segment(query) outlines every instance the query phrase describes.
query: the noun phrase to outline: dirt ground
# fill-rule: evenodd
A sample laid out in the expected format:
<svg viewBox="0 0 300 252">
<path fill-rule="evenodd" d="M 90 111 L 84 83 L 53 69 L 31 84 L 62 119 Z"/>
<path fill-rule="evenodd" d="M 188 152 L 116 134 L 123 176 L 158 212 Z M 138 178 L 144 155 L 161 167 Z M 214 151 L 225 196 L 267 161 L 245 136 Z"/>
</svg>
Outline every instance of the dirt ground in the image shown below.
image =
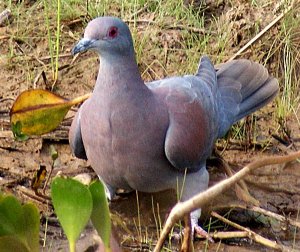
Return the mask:
<svg viewBox="0 0 300 252">
<path fill-rule="evenodd" d="M 70 124 L 76 110 L 69 112 L 66 118 L 56 131 L 40 137 L 34 137 L 24 142 L 15 141 L 10 130 L 9 112 L 14 100 L 22 91 L 33 88 L 52 89 L 53 79 L 49 66 L 50 62 L 46 36 L 42 38 L 36 34 L 43 32 L 39 25 L 28 26 L 30 36 L 26 40 L 18 38 L 18 30 L 20 25 L 26 26 L 28 20 L 25 10 L 34 7 L 34 1 L 25 1 L 24 12 L 19 14 L 20 23 L 14 15 L 9 24 L 4 24 L 0 28 L 0 191 L 12 193 L 23 201 L 33 201 L 41 211 L 41 248 L 45 251 L 67 251 L 67 240 L 56 218 L 50 201 L 35 195 L 31 187 L 31 180 L 40 165 L 45 165 L 49 172 L 52 163 L 48 146 L 53 145 L 60 155 L 54 169 L 53 176 L 60 172 L 71 177 L 86 172 L 93 178 L 97 178 L 88 162 L 78 159 L 71 155 L 67 135 Z M 258 200 L 261 208 L 284 217 L 282 222 L 245 207 L 252 205 L 238 199 L 234 188 L 215 199 L 204 209 L 201 221 L 206 229 L 209 225 L 210 231 L 231 231 L 235 229 L 210 216 L 210 212 L 215 211 L 235 222 L 250 229 L 266 238 L 294 249 L 294 251 L 300 250 L 300 229 L 289 223 L 290 219 L 300 222 L 299 218 L 300 202 L 300 162 L 293 162 L 285 165 L 278 165 L 261 168 L 249 175 L 245 180 L 251 195 Z M 264 156 L 284 155 L 300 148 L 300 125 L 298 119 L 300 115 L 299 109 L 288 115 L 282 123 L 275 119 L 276 102 L 274 102 L 240 124 L 240 129 L 245 131 L 242 137 L 236 137 L 236 130 L 228 138 L 217 143 L 216 148 L 236 172 L 251 161 Z M 176 201 L 176 196 L 169 192 L 152 195 L 139 193 L 137 206 L 137 194 L 133 193 L 120 193 L 110 204 L 116 233 L 124 251 L 151 251 L 157 239 L 157 212 L 163 222 L 169 210 Z M 91 92 L 96 78 L 98 62 L 97 56 L 89 52 L 82 55 L 73 63 L 70 51 L 84 29 L 84 23 L 80 20 L 72 23 L 76 19 L 62 21 L 62 46 L 59 75 L 53 91 L 58 94 L 68 98 L 72 98 Z M 251 24 L 259 18 L 262 28 L 274 19 L 274 11 L 279 5 L 275 3 L 260 9 L 250 9 L 248 1 L 237 1 L 239 5 L 233 6 L 224 0 L 217 3 L 208 3 L 207 16 L 213 13 L 220 19 L 231 19 L 231 39 L 224 60 L 228 59 L 256 33 Z M 273 250 L 248 238 L 229 238 L 206 245 L 206 240 L 195 240 L 195 251 L 205 250 L 212 251 L 271 251 Z M 172 57 L 165 61 L 164 69 L 155 61 L 161 56 L 145 54 L 138 61 L 144 80 L 150 80 L 176 74 L 177 65 L 186 60 L 186 55 L 178 53 L 179 60 L 172 62 Z M 176 47 L 181 38 L 181 29 L 173 29 L 164 34 L 156 33 L 145 50 L 150 50 L 151 42 L 159 40 L 167 47 Z M 79 251 L 94 251 L 96 236 L 94 229 L 89 225 L 77 245 Z M 212 160 L 209 167 L 211 186 L 226 177 L 224 171 Z M 263 60 L 258 52 L 267 46 L 262 39 L 252 49 L 245 52 L 242 57 Z M 279 56 L 275 55 L 268 60 L 267 65 L 270 72 L 275 71 Z M 42 11 L 40 5 L 33 12 L 38 18 L 33 20 L 38 24 L 42 22 L 38 13 Z M 218 49 L 215 45 L 215 51 L 211 51 L 213 60 L 217 60 Z M 175 241 L 167 251 L 177 251 L 178 247 Z M 280 28 L 276 27 L 268 33 L 269 38 Z M 141 19 L 150 18 L 152 14 L 142 13 Z M 6 8 L 6 3 L 0 5 L 0 12 Z M 138 37 L 143 37 L 143 23 Z M 49 185 L 46 190 L 46 195 L 49 195 Z M 151 69 L 147 67 L 153 61 Z"/>
</svg>

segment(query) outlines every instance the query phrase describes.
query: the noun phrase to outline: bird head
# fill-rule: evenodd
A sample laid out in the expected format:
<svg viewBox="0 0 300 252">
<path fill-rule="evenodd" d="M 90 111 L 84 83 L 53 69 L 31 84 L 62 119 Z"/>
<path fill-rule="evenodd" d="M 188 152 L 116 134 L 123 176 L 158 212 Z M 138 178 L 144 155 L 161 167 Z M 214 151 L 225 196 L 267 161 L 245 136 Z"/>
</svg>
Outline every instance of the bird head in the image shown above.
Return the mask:
<svg viewBox="0 0 300 252">
<path fill-rule="evenodd" d="M 94 50 L 103 57 L 106 55 L 119 55 L 124 56 L 133 54 L 133 43 L 130 31 L 127 25 L 123 21 L 118 18 L 114 17 L 98 17 L 89 22 L 86 28 L 84 33 L 84 37 L 76 44 L 72 51 L 73 55 L 82 52 L 89 50 Z"/>
</svg>

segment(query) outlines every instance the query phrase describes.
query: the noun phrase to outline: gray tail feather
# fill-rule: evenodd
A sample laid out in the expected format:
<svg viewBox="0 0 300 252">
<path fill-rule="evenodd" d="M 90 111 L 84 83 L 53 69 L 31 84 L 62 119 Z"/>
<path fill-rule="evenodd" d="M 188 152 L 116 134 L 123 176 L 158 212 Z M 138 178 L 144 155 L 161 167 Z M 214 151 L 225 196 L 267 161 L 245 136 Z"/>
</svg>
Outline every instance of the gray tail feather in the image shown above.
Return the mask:
<svg viewBox="0 0 300 252">
<path fill-rule="evenodd" d="M 218 137 L 224 136 L 231 126 L 234 123 L 242 118 L 259 109 L 274 99 L 279 90 L 278 81 L 269 75 L 267 69 L 260 64 L 247 60 L 233 60 L 233 61 L 222 64 L 216 66 L 217 73 L 219 110 L 220 125 Z"/>
<path fill-rule="evenodd" d="M 196 74 L 196 76 L 198 76 L 203 80 L 214 90 L 217 82 L 216 74 L 214 66 L 210 60 L 207 56 L 202 56 L 199 63 L 198 70 Z"/>
</svg>

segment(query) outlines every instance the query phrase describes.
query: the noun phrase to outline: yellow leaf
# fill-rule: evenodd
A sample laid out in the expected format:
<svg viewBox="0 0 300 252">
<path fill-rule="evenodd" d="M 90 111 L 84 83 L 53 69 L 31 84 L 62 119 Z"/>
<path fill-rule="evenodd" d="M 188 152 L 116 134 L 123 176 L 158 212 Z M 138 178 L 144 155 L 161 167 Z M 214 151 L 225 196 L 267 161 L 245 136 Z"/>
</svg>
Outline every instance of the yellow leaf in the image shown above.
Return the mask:
<svg viewBox="0 0 300 252">
<path fill-rule="evenodd" d="M 63 119 L 70 108 L 74 105 L 87 99 L 90 96 L 88 95 L 83 96 L 70 101 L 62 97 L 45 90 L 27 90 L 20 94 L 16 100 L 10 112 L 11 122 L 13 129 L 17 129 L 18 132 L 14 132 L 15 135 L 25 134 L 28 135 L 39 135 L 50 132 L 56 128 L 60 123 Z"/>
</svg>

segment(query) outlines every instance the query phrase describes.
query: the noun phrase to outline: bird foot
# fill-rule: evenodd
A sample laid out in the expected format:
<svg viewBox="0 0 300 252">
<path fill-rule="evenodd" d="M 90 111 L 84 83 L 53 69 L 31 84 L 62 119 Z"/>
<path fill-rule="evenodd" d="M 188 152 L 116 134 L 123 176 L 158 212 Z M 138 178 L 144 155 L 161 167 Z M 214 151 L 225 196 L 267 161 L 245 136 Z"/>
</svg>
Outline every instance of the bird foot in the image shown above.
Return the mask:
<svg viewBox="0 0 300 252">
<path fill-rule="evenodd" d="M 201 227 L 199 225 L 195 225 L 193 229 L 194 229 L 194 238 L 204 238 L 213 243 L 214 243 L 214 241 L 210 235 Z"/>
<path fill-rule="evenodd" d="M 206 239 L 211 242 L 214 243 L 214 240 L 212 238 L 201 226 L 197 225 L 192 227 L 192 240 L 194 240 L 196 238 L 202 239 Z M 183 237 L 185 234 L 185 229 L 182 230 L 182 231 L 178 233 L 179 232 L 174 232 L 172 235 L 172 239 L 174 239 L 176 241 L 180 241 Z"/>
</svg>

